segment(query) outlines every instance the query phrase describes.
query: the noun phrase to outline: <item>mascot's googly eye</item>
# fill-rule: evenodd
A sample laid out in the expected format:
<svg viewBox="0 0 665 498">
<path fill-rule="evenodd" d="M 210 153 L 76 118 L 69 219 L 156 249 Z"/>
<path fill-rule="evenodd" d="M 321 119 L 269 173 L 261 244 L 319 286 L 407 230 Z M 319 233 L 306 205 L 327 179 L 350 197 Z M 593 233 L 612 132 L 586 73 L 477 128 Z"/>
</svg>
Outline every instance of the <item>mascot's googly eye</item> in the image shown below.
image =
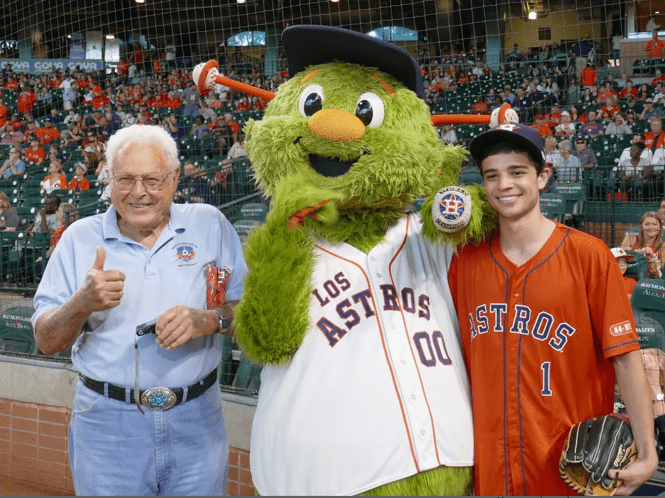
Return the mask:
<svg viewBox="0 0 665 498">
<path fill-rule="evenodd" d="M 313 115 L 317 112 L 322 109 L 323 99 L 324 101 L 323 86 L 316 84 L 307 87 L 301 94 L 299 101 L 299 112 L 304 117 L 309 117 Z"/>
<path fill-rule="evenodd" d="M 358 103 L 354 114 L 366 125 L 364 126 L 377 127 L 383 123 L 385 115 L 385 108 L 383 100 L 377 95 L 371 92 L 365 92 L 359 98 Z"/>
</svg>

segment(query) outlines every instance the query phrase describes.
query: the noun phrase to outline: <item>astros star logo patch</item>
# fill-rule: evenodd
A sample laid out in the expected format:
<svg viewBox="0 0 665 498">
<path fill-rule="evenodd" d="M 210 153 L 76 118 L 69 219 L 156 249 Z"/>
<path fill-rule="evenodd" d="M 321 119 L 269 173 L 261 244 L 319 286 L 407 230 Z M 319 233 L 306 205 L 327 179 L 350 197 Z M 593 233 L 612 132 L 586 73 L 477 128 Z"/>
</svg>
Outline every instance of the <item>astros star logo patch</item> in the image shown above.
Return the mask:
<svg viewBox="0 0 665 498">
<path fill-rule="evenodd" d="M 511 131 L 516 130 L 514 129 L 518 128 L 517 126 L 509 122 L 507 122 L 503 124 L 497 127 L 500 129 Z"/>
<path fill-rule="evenodd" d="M 446 220 L 450 221 L 454 221 L 458 220 L 465 210 L 465 201 L 458 195 L 452 192 L 443 196 L 439 204 L 439 209 Z"/>
</svg>

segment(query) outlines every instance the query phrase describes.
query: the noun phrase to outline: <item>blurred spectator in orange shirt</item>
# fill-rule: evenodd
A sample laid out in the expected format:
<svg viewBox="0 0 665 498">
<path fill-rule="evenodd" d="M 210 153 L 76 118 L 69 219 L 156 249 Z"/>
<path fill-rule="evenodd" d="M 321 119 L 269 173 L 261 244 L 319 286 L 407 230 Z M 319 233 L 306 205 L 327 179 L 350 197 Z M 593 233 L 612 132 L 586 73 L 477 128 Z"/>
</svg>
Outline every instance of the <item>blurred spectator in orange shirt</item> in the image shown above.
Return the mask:
<svg viewBox="0 0 665 498">
<path fill-rule="evenodd" d="M 76 191 L 74 192 L 79 192 L 82 190 L 90 190 L 90 185 L 88 180 L 85 176 L 87 172 L 87 168 L 85 164 L 78 162 L 75 167 L 75 175 L 69 183 L 67 188 Z"/>
<path fill-rule="evenodd" d="M 531 127 L 538 130 L 540 136 L 543 137 L 552 134 L 552 130 L 548 124 L 545 120 L 544 116 L 541 114 L 537 114 L 535 117 L 535 124 L 531 125 Z"/>
<path fill-rule="evenodd" d="M 109 97 L 105 96 L 100 86 L 95 86 L 93 90 L 93 94 L 92 105 L 93 109 L 99 109 L 111 103 Z"/>
<path fill-rule="evenodd" d="M 34 108 L 37 99 L 34 93 L 28 86 L 22 84 L 20 93 L 18 96 L 18 112 L 22 114 L 26 112 L 31 112 Z"/>
<path fill-rule="evenodd" d="M 0 132 L 3 131 L 7 121 L 7 116 L 8 110 L 6 106 L 4 105 L 2 97 L 2 93 L 0 91 Z"/>
<path fill-rule="evenodd" d="M 626 83 L 626 87 L 622 89 L 620 93 L 619 94 L 619 98 L 626 98 L 630 95 L 637 97 L 638 92 L 637 88 L 635 88 L 632 81 L 628 80 Z"/>
<path fill-rule="evenodd" d="M 57 128 L 52 125 L 51 118 L 47 117 L 44 121 L 44 126 L 40 128 L 35 129 L 35 134 L 39 139 L 42 144 L 47 144 L 54 140 L 59 140 L 61 137 L 60 132 Z"/>
<path fill-rule="evenodd" d="M 52 161 L 49 165 L 49 174 L 45 176 L 41 184 L 41 189 L 42 187 L 47 195 L 54 190 L 61 189 L 66 189 L 68 184 L 60 163 L 59 161 Z"/>
<path fill-rule="evenodd" d="M 31 146 L 24 151 L 24 156 L 26 160 L 34 163 L 39 166 L 44 160 L 46 156 L 45 151 L 41 148 L 40 143 L 38 138 L 34 137 L 30 140 Z"/>
<path fill-rule="evenodd" d="M 663 49 L 665 46 L 665 42 L 658 39 L 658 33 L 655 29 L 652 34 L 652 38 L 646 45 L 646 49 L 650 58 L 653 59 L 663 59 Z"/>
<path fill-rule="evenodd" d="M 471 109 L 472 113 L 478 115 L 483 115 L 488 113 L 488 109 L 487 105 L 483 100 L 483 98 L 481 94 L 476 97 L 476 101 L 472 104 Z"/>
<path fill-rule="evenodd" d="M 597 72 L 593 68 L 591 63 L 589 62 L 583 70 L 579 73 L 579 77 L 581 84 L 585 87 L 592 87 L 596 85 L 597 79 Z"/>
</svg>

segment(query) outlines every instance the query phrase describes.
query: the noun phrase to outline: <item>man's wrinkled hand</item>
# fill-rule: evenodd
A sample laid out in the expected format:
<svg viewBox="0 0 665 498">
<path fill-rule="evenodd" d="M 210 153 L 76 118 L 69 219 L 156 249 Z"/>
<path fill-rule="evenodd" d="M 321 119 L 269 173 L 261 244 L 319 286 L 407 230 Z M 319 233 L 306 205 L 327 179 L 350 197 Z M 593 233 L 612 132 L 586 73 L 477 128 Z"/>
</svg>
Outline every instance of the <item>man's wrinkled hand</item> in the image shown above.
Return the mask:
<svg viewBox="0 0 665 498">
<path fill-rule="evenodd" d="M 218 316 L 213 312 L 179 305 L 166 311 L 159 316 L 155 329 L 157 342 L 161 347 L 171 350 L 175 349 L 183 345 L 192 339 L 214 333 L 218 327 Z"/>
<path fill-rule="evenodd" d="M 106 256 L 104 248 L 97 246 L 96 253 L 96 257 L 92 267 L 88 270 L 84 284 L 81 289 L 81 297 L 85 302 L 85 306 L 90 312 L 101 311 L 113 308 L 119 305 L 123 295 L 125 274 L 118 270 L 104 270 L 104 265 Z"/>
</svg>

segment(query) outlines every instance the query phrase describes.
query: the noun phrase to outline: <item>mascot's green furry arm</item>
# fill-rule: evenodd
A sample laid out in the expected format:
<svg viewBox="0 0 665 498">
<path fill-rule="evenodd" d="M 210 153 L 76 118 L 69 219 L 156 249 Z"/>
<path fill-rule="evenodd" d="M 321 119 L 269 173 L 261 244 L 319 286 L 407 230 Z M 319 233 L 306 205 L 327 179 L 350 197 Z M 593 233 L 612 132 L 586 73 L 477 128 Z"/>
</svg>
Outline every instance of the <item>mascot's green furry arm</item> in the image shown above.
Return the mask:
<svg viewBox="0 0 665 498">
<path fill-rule="evenodd" d="M 284 31 L 282 39 L 289 63 L 290 80 L 280 87 L 261 121 L 247 122 L 245 145 L 259 186 L 272 201 L 266 222 L 248 235 L 245 252 L 248 269 L 243 299 L 235 309 L 234 324 L 237 341 L 247 356 L 265 365 L 252 431 L 251 467 L 256 490 L 263 494 L 303 494 L 456 495 L 472 493 L 473 436 L 468 384 L 447 283 L 447 270 L 455 245 L 481 240 L 494 227 L 494 216 L 478 186 L 470 188 L 472 211 L 468 225 L 455 233 L 440 232 L 430 215 L 435 193 L 442 187 L 455 185 L 464 156 L 464 149 L 442 145 L 423 99 L 419 67 L 405 51 L 385 42 L 337 28 L 321 26 L 295 26 Z M 426 198 L 421 222 L 418 214 L 405 214 L 405 208 L 419 198 Z"/>
</svg>

